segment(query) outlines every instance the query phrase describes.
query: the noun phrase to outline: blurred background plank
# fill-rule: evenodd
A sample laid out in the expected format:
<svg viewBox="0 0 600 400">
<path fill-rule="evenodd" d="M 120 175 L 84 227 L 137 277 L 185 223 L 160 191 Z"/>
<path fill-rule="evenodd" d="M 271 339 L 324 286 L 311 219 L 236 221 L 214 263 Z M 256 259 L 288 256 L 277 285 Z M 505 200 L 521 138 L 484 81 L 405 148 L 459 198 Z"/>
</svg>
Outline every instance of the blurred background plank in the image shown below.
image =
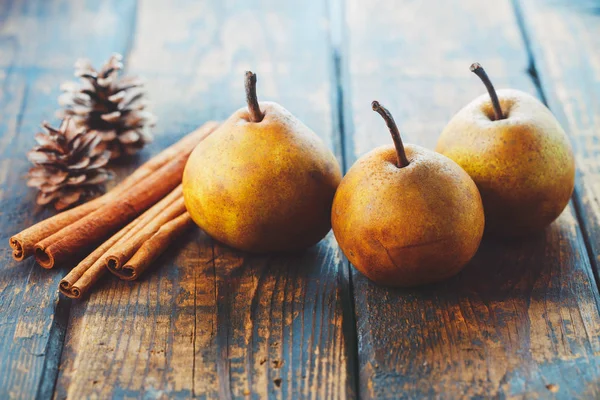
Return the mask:
<svg viewBox="0 0 600 400">
<path fill-rule="evenodd" d="M 347 268 L 331 234 L 317 246 L 300 254 L 285 256 L 251 256 L 217 244 L 194 228 L 180 246 L 175 246 L 140 282 L 132 283 L 109 279 L 85 301 L 73 303 L 56 392 L 58 398 L 113 397 L 204 397 L 209 398 L 250 397 L 299 398 L 354 398 L 352 357 L 355 347 Z M 326 1 L 291 2 L 256 0 L 220 2 L 210 1 L 141 1 L 137 8 L 132 50 L 125 60 L 129 72 L 144 75 L 158 121 L 155 143 L 144 154 L 144 159 L 208 119 L 226 119 L 235 109 L 244 106 L 244 70 L 257 72 L 259 100 L 278 101 L 309 126 L 334 150 L 342 162 L 335 98 L 336 94 Z"/>
<path fill-rule="evenodd" d="M 31 259 L 16 264 L 7 245 L 9 236 L 54 213 L 35 207 L 35 192 L 25 186 L 24 176 L 30 165 L 25 153 L 34 145 L 34 134 L 39 131 L 41 122 L 47 120 L 57 124 L 54 114 L 58 106 L 57 100 L 59 83 L 72 77 L 74 60 L 81 56 L 92 56 L 95 62 L 114 51 L 125 52 L 129 45 L 130 36 L 127 32 L 134 15 L 134 2 L 117 0 L 101 2 L 39 1 L 2 2 L 0 9 L 0 199 L 2 206 L 0 213 L 1 250 L 0 257 L 0 398 L 33 398 L 37 393 L 42 399 L 51 396 L 56 378 L 59 359 L 67 323 L 70 301 L 58 297 L 57 284 L 67 270 L 44 271 Z M 91 55 L 87 48 L 95 48 Z"/>
<path fill-rule="evenodd" d="M 597 273 L 600 262 L 600 1 L 581 0 L 573 1 L 519 0 L 521 16 L 527 33 L 529 46 L 542 87 L 543 94 L 549 106 L 560 121 L 571 138 L 576 156 L 577 172 L 575 203 L 579 212 L 582 228 L 587 235 L 590 258 Z"/>
<path fill-rule="evenodd" d="M 598 397 L 600 318 L 598 314 L 598 293 L 583 238 L 571 206 L 553 225 L 540 235 L 522 240 L 504 242 L 486 238 L 475 258 L 460 275 L 443 283 L 419 289 L 395 290 L 378 287 L 356 272 L 352 275 L 359 342 L 360 395 L 364 398 L 495 397 Z M 370 3 L 369 8 L 377 12 L 366 12 L 362 0 L 349 0 L 346 7 L 347 52 L 345 126 L 347 159 L 349 163 L 375 146 L 392 143 L 383 121 L 370 107 L 370 100 L 378 99 L 391 110 L 406 141 L 434 148 L 438 135 L 455 112 L 486 89 L 468 69 L 473 61 L 482 62 L 497 87 L 512 87 L 536 94 L 536 88 L 528 72 L 528 56 L 511 0 L 489 3 L 470 0 L 423 2 L 379 0 Z"/>
</svg>

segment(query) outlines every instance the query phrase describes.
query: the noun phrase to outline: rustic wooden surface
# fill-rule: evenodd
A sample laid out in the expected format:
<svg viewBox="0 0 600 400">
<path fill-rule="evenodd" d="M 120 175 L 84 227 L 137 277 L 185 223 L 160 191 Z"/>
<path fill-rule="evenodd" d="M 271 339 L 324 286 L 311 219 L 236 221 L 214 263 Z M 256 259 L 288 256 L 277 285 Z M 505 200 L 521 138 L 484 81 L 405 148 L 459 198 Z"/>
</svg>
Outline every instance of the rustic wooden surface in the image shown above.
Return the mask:
<svg viewBox="0 0 600 400">
<path fill-rule="evenodd" d="M 1 134 L 0 146 L 1 162 L 0 175 L 1 205 L 0 227 L 3 244 L 15 232 L 51 215 L 51 212 L 35 208 L 35 194 L 26 188 L 22 178 L 29 167 L 25 154 L 34 143 L 33 134 L 39 131 L 41 120 L 54 120 L 54 113 L 57 107 L 58 82 L 71 78 L 73 71 L 73 60 L 83 54 L 88 54 L 88 45 L 96 50 L 90 56 L 97 62 L 113 51 L 125 51 L 129 44 L 128 24 L 121 25 L 110 15 L 134 15 L 132 5 L 116 0 L 102 5 L 86 5 L 64 1 L 4 2 L 0 5 L 0 123 Z M 56 289 L 65 269 L 45 273 L 30 259 L 20 264 L 13 261 L 9 247 L 2 246 L 0 268 L 0 398 L 48 398 L 53 392 L 67 323 L 70 301 L 59 297 Z"/>
<path fill-rule="evenodd" d="M 569 133 L 577 155 L 578 176 L 575 201 L 580 217 L 582 228 L 587 235 L 591 262 L 595 265 L 597 272 L 600 262 L 600 88 L 600 3 L 591 1 L 554 1 L 532 0 L 523 3 L 520 9 L 522 15 L 526 15 L 523 24 L 529 37 L 530 49 L 541 84 L 542 92 L 549 106 Z"/>
<path fill-rule="evenodd" d="M 155 142 L 138 157 L 117 167 L 120 177 L 206 119 L 223 119 L 244 103 L 242 72 L 250 68 L 258 74 L 259 99 L 278 101 L 313 128 L 334 151 L 346 168 L 371 148 L 390 141 L 383 123 L 369 105 L 376 98 L 392 110 L 406 141 L 434 148 L 438 134 L 452 114 L 485 89 L 467 69 L 472 61 L 482 62 L 498 87 L 514 87 L 543 97 L 571 135 L 577 156 L 578 178 L 574 202 L 545 233 L 522 241 L 485 240 L 474 261 L 458 276 L 441 284 L 413 290 L 393 290 L 375 286 L 348 265 L 331 234 L 316 247 L 292 256 L 250 256 L 217 244 L 196 228 L 137 283 L 107 279 L 87 299 L 72 302 L 57 293 L 57 285 L 67 269 L 44 271 L 31 260 L 16 264 L 7 245 L 0 251 L 0 398 L 411 398 L 600 398 L 600 298 L 594 275 L 600 260 L 600 106 L 600 6 L 596 1 L 504 0 L 491 4 L 469 0 L 415 2 L 406 0 L 216 1 L 115 0 L 102 2 L 19 0 L 0 2 L 0 227 L 4 244 L 11 234 L 52 213 L 32 206 L 35 194 L 22 183 L 29 164 L 24 156 L 42 119 L 54 120 L 59 82 L 71 78 L 74 59 L 85 55 L 98 65 L 113 52 L 123 52 L 128 71 L 144 75 L 158 120 Z"/>
<path fill-rule="evenodd" d="M 181 248 L 161 260 L 161 268 L 140 283 L 109 282 L 86 301 L 73 305 L 56 389 L 57 397 L 81 398 L 94 395 L 100 398 L 162 394 L 222 398 L 266 394 L 288 398 L 294 393 L 324 397 L 346 397 L 353 393 L 353 385 L 347 373 L 349 367 L 343 321 L 342 291 L 350 292 L 343 282 L 344 266 L 332 236 L 301 256 L 273 257 L 248 256 L 219 245 L 196 230 Z M 333 79 L 327 34 L 326 2 L 314 2 L 308 7 L 272 1 L 266 3 L 244 1 L 232 4 L 184 2 L 174 8 L 166 2 L 143 2 L 138 5 L 133 34 L 135 42 L 126 60 L 129 69 L 144 74 L 160 122 L 155 131 L 159 139 L 153 148 L 157 151 L 178 134 L 209 119 L 223 119 L 244 103 L 243 72 L 249 68 L 258 74 L 258 98 L 279 101 L 316 130 L 333 149 L 339 141 L 332 106 Z M 306 21 L 317 21 L 314 30 L 303 34 Z M 269 12 L 261 13 L 258 6 L 268 7 Z M 155 26 L 168 26 L 169 30 L 157 30 Z M 301 61 L 309 57 L 310 65 Z"/>
<path fill-rule="evenodd" d="M 600 336 L 599 296 L 584 241 L 573 210 L 570 206 L 545 233 L 527 240 L 506 242 L 485 238 L 477 257 L 460 275 L 441 284 L 413 290 L 389 290 L 375 285 L 355 271 L 353 277 L 357 322 L 360 396 L 366 398 L 483 397 L 518 398 L 523 397 L 596 398 L 600 395 L 599 372 Z M 406 141 L 434 148 L 439 133 L 452 115 L 477 95 L 485 92 L 483 85 L 467 68 L 477 60 L 485 66 L 497 87 L 513 87 L 536 94 L 535 82 L 528 73 L 529 54 L 511 1 L 484 2 L 469 0 L 438 1 L 435 7 L 425 2 L 378 0 L 370 3 L 377 12 L 364 13 L 362 0 L 348 1 L 346 6 L 348 71 L 345 83 L 351 93 L 346 121 L 348 162 L 382 143 L 391 143 L 383 121 L 370 109 L 370 101 L 377 98 L 393 112 Z M 548 41 L 547 32 L 554 30 L 556 37 L 570 33 L 568 29 L 559 30 L 544 14 L 531 17 Z M 583 155 L 578 146 L 579 163 L 593 164 L 589 147 Z M 586 55 L 568 61 L 575 76 Z M 533 15 L 542 5 L 536 4 L 524 9 Z M 598 131 L 588 136 L 590 140 L 598 140 Z M 589 46 L 578 51 L 591 53 L 591 42 Z M 598 221 L 598 216 L 590 213 L 587 218 Z M 569 45 L 575 47 L 575 35 Z M 572 94 L 565 86 L 564 95 Z M 426 32 L 423 27 L 435 27 Z M 588 118 L 595 114 L 583 113 Z"/>
</svg>

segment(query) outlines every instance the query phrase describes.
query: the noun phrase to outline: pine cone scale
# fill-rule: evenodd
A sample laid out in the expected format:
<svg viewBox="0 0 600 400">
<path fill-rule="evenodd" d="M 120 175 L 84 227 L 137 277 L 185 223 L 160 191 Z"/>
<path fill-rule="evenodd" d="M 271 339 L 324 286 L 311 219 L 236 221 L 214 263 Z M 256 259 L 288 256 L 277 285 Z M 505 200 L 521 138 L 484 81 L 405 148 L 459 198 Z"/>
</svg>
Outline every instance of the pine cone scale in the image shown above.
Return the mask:
<svg viewBox="0 0 600 400">
<path fill-rule="evenodd" d="M 28 153 L 28 157 L 34 165 L 29 171 L 27 185 L 39 189 L 36 199 L 37 204 L 42 205 L 53 204 L 58 211 L 101 193 L 100 185 L 112 178 L 112 174 L 103 168 L 110 158 L 110 152 L 97 150 L 103 143 L 100 137 L 92 132 L 86 132 L 84 127 L 80 126 L 70 119 L 64 119 L 59 129 L 55 129 L 44 122 L 43 127 L 49 134 L 40 133 L 36 135 L 36 141 L 40 144 Z"/>
<path fill-rule="evenodd" d="M 94 161 L 88 165 L 87 169 L 90 170 L 95 170 L 103 167 L 107 165 L 110 160 L 110 152 L 106 151 L 105 151 L 98 157 L 94 158 Z"/>
<path fill-rule="evenodd" d="M 38 205 L 46 205 L 50 203 L 58 197 L 58 192 L 48 193 L 42 192 L 40 191 L 36 197 L 36 201 Z"/>
<path fill-rule="evenodd" d="M 105 143 L 104 149 L 111 152 L 111 160 L 125 154 L 134 154 L 152 140 L 152 136 L 148 128 L 155 125 L 155 116 L 146 110 L 145 93 L 143 87 L 144 81 L 136 76 L 118 76 L 123 68 L 121 55 L 114 54 L 99 71 L 95 70 L 89 60 L 82 59 L 77 61 L 75 65 L 75 76 L 81 78 L 81 84 L 66 83 L 61 86 L 63 93 L 58 101 L 65 107 L 59 115 L 72 117 L 78 125 L 84 126 L 91 131 L 102 132 L 98 134 Z M 129 133 L 134 130 L 138 133 Z"/>
<path fill-rule="evenodd" d="M 123 68 L 122 56 L 115 54 L 97 71 L 89 60 L 81 59 L 75 63 L 75 77 L 79 78 L 81 82 L 65 82 L 60 87 L 62 92 L 58 100 L 62 108 L 57 114 L 63 119 L 60 127 L 56 129 L 45 122 L 42 125 L 44 132 L 34 135 L 37 145 L 26 154 L 34 165 L 29 171 L 27 185 L 38 189 L 36 200 L 39 205 L 53 204 L 58 211 L 88 199 L 102 192 L 101 187 L 114 176 L 106 167 L 110 160 L 126 155 L 133 155 L 153 139 L 149 128 L 155 124 L 156 117 L 146 109 L 147 103 L 142 79 L 136 76 L 119 76 Z"/>
</svg>

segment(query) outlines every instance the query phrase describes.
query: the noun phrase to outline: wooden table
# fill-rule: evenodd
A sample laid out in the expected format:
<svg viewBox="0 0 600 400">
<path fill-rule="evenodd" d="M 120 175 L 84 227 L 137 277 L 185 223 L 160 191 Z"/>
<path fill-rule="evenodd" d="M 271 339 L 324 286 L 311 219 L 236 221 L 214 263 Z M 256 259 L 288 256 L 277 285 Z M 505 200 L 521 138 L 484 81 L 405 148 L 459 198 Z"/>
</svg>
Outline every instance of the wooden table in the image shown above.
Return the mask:
<svg viewBox="0 0 600 400">
<path fill-rule="evenodd" d="M 490 1 L 330 0 L 132 1 L 2 1 L 0 8 L 0 183 L 2 248 L 0 266 L 0 398 L 265 398 L 563 398 L 600 398 L 600 299 L 597 283 L 600 260 L 600 2 L 592 0 L 502 0 Z M 68 266 L 47 272 L 31 261 L 13 262 L 7 242 L 10 235 L 53 213 L 34 207 L 34 194 L 22 179 L 29 165 L 25 155 L 42 120 L 54 120 L 60 82 L 72 78 L 74 60 L 85 55 L 98 65 L 113 52 L 123 52 L 128 72 L 144 75 L 158 121 L 155 142 L 134 159 L 116 166 L 120 177 L 207 119 L 223 119 L 244 103 L 243 70 L 252 69 L 259 75 L 259 98 L 278 101 L 320 134 L 346 168 L 371 148 L 391 141 L 381 119 L 369 107 L 376 98 L 392 110 L 406 141 L 432 148 L 449 117 L 485 89 L 468 68 L 473 60 L 484 64 L 497 87 L 513 87 L 535 94 L 548 104 L 570 135 L 576 153 L 578 174 L 573 202 L 553 225 L 541 234 L 519 241 L 484 241 L 475 259 L 460 275 L 441 284 L 412 290 L 394 290 L 378 287 L 356 272 L 342 255 L 332 235 L 299 256 L 253 256 L 219 245 L 196 228 L 142 279 L 134 284 L 107 278 L 90 297 L 76 302 L 58 295 L 57 287 Z"/>
</svg>

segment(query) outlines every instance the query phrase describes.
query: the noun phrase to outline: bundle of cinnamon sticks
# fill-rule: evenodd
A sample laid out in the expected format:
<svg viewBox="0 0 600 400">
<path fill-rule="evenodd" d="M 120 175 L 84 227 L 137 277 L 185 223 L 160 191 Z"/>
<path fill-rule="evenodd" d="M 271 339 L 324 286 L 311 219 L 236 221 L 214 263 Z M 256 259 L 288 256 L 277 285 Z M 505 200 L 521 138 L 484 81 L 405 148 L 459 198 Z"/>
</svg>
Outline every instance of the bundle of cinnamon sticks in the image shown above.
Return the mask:
<svg viewBox="0 0 600 400">
<path fill-rule="evenodd" d="M 41 266 L 48 269 L 58 265 L 71 265 L 81 260 L 60 283 L 59 291 L 72 298 L 80 298 L 108 271 L 125 280 L 136 280 L 182 231 L 193 223 L 185 208 L 181 185 L 183 170 L 190 154 L 196 145 L 216 129 L 217 122 L 208 122 L 144 164 L 106 194 L 91 201 L 42 221 L 10 238 L 10 245 L 13 249 L 13 257 L 19 261 L 33 255 Z"/>
</svg>

